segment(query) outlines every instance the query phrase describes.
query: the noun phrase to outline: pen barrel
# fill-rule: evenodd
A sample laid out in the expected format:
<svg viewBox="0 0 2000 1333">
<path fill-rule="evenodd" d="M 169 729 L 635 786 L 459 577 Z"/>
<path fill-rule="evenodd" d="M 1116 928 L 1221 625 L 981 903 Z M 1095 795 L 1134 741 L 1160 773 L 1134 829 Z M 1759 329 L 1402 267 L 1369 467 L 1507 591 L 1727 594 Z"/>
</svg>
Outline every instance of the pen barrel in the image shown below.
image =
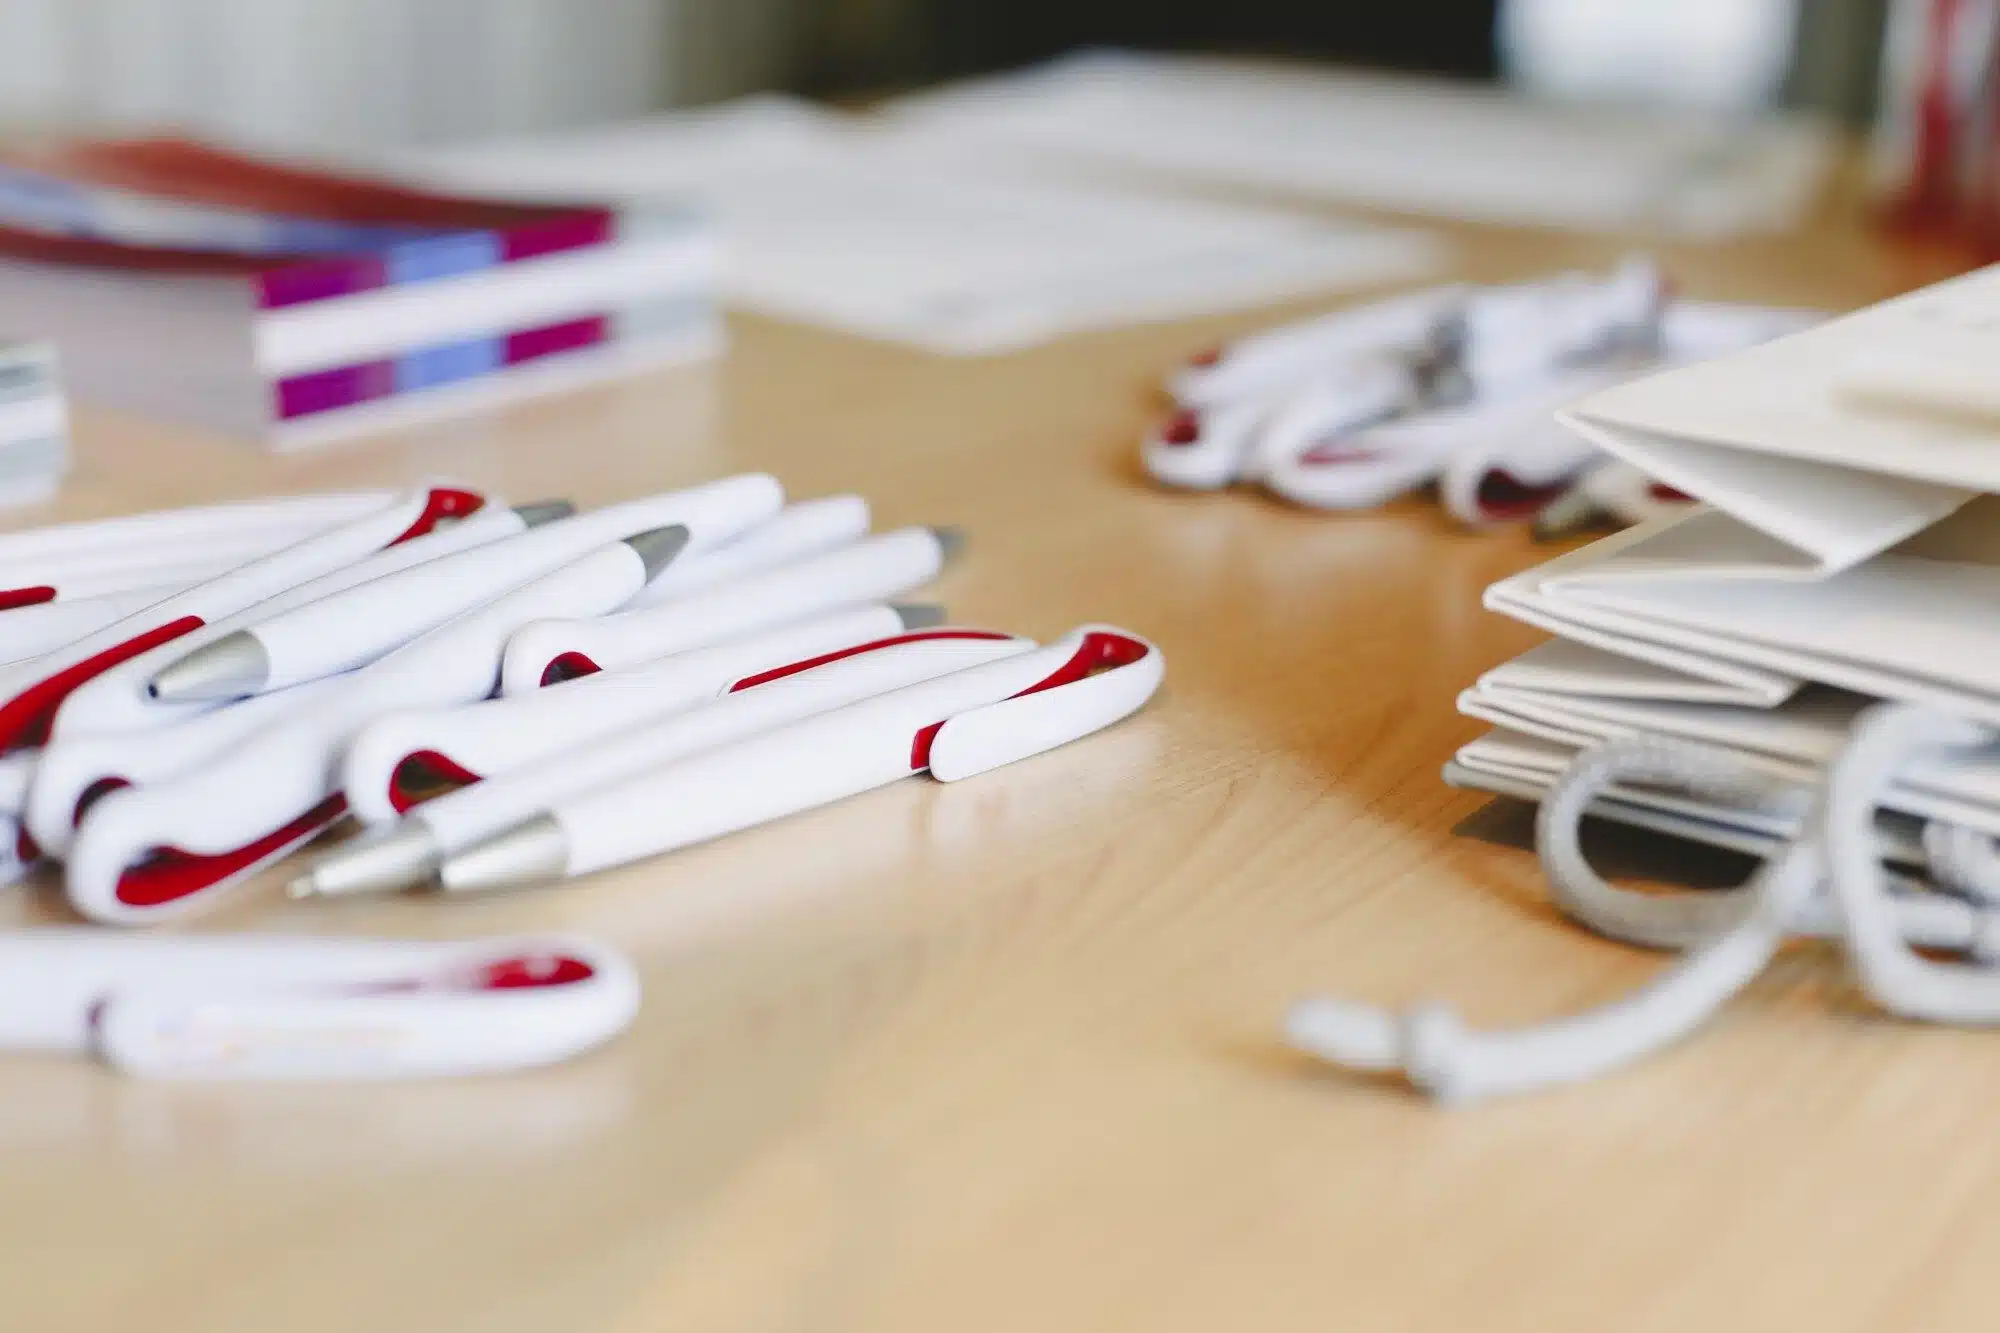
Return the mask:
<svg viewBox="0 0 2000 1333">
<path fill-rule="evenodd" d="M 0 569 L 23 563 L 126 558 L 137 560 L 163 553 L 181 553 L 210 543 L 253 545 L 267 552 L 384 509 L 396 502 L 397 492 L 382 490 L 284 497 L 237 504 L 185 508 L 46 527 L 0 535 Z"/>
<path fill-rule="evenodd" d="M 24 808 L 31 785 L 36 778 L 42 751 L 28 750 L 0 757 L 0 812 L 16 812 Z"/>
<path fill-rule="evenodd" d="M 868 502 L 859 495 L 839 495 L 789 505 L 773 517 L 723 545 L 678 559 L 650 583 L 635 601 L 636 606 L 673 600 L 859 541 L 867 535 L 871 517 Z"/>
<path fill-rule="evenodd" d="M 119 550 L 105 554 L 86 552 L 52 559 L 0 566 L 0 588 L 16 589 L 42 585 L 52 589 L 56 603 L 167 585 L 192 586 L 276 551 L 302 533 L 275 534 L 252 543 L 228 543 L 212 541 L 176 548 Z"/>
<path fill-rule="evenodd" d="M 891 691 L 1029 652 L 1033 645 L 1027 640 L 979 631 L 976 637 L 946 637 L 966 631 L 928 631 L 923 639 L 852 656 L 731 694 L 600 743 L 573 749 L 548 762 L 460 790 L 419 807 L 415 814 L 447 853 L 460 850 L 574 797 L 648 773 L 688 757 Z M 906 768 L 908 745 L 901 747 Z"/>
<path fill-rule="evenodd" d="M 188 655 L 260 621 L 389 574 L 489 543 L 520 529 L 518 514 L 490 503 L 468 517 L 415 538 L 389 545 L 120 663 L 77 688 L 57 711 L 52 730 L 56 737 L 137 732 L 166 726 L 201 715 L 217 706 L 215 702 L 169 701 L 152 697 L 150 685 L 157 673 Z M 259 692 L 282 689 L 266 677 Z"/>
<path fill-rule="evenodd" d="M 423 531 L 453 512 L 473 512 L 485 504 L 479 495 L 451 488 L 426 486 L 379 511 L 315 535 L 145 609 L 48 654 L 0 669 L 0 750 L 17 746 L 51 725 L 58 709 L 81 685 L 145 651 Z"/>
<path fill-rule="evenodd" d="M 567 839 L 570 874 L 581 874 L 688 846 L 878 787 L 924 770 L 920 733 L 958 713 L 997 701 L 1043 681 L 1072 652 L 1069 645 L 1016 651 L 1013 655 L 874 696 L 692 756 L 634 780 L 604 787 L 552 810 Z"/>
<path fill-rule="evenodd" d="M 850 744 L 837 763 L 819 763 L 810 752 L 749 742 L 698 755 L 652 775 L 604 788 L 555 812 L 569 846 L 568 874 L 580 875 L 680 849 L 868 791 L 919 773 L 909 762 L 910 738 L 877 737 Z"/>
<path fill-rule="evenodd" d="M 181 992 L 324 985 L 405 974 L 450 946 L 421 943 L 251 936 L 148 936 L 69 928 L 37 928 L 0 933 L 0 1049 L 81 1052 L 92 1047 L 92 1012 L 115 991 Z"/>
<path fill-rule="evenodd" d="M 67 882 L 71 903 L 90 918 L 120 925 L 182 912 L 270 858 L 262 855 L 237 867 L 230 858 L 269 842 L 271 856 L 292 845 L 283 835 L 294 828 L 301 839 L 319 832 L 313 817 L 334 793 L 341 747 L 369 721 L 388 709 L 469 703 L 492 693 L 502 646 L 516 627 L 557 607 L 598 613 L 619 606 L 643 585 L 646 567 L 638 553 L 622 542 L 609 545 L 452 620 L 364 669 L 339 679 L 311 706 L 295 710 L 216 760 L 153 787 L 113 791 L 89 812 L 71 843 Z M 125 870 L 150 850 L 162 846 L 222 861 L 176 881 L 165 896 L 125 881 Z"/>
<path fill-rule="evenodd" d="M 778 509 L 783 490 L 766 474 L 746 474 L 713 483 L 619 504 L 520 532 L 499 541 L 362 583 L 258 624 L 254 630 L 270 662 L 268 688 L 277 688 L 364 665 L 480 603 L 583 556 L 596 547 L 663 526 L 679 523 L 689 529 L 688 545 L 719 542 Z"/>
<path fill-rule="evenodd" d="M 0 612 L 0 664 L 22 662 L 58 650 L 79 639 L 99 631 L 181 591 L 186 585 L 143 587 L 129 591 L 70 600 L 56 600 Z"/>
<path fill-rule="evenodd" d="M 145 731 L 58 737 L 41 752 L 23 810 L 26 827 L 44 853 L 59 857 L 67 851 L 87 798 L 95 789 L 135 787 L 166 781 L 210 761 L 271 725 L 283 725 L 286 716 L 328 697 L 340 683 L 328 681 L 273 693 Z"/>
<path fill-rule="evenodd" d="M 559 659 L 578 653 L 601 671 L 623 668 L 839 609 L 890 598 L 930 582 L 943 566 L 943 545 L 931 529 L 911 526 L 763 574 L 729 582 L 707 592 L 590 621 L 572 619 L 528 627 L 509 645 L 502 671 L 501 693 L 512 695 L 538 689 Z"/>
<path fill-rule="evenodd" d="M 397 777 L 404 763 L 420 756 L 457 774 L 487 780 L 593 742 L 621 729 L 650 721 L 712 699 L 745 676 L 900 632 L 902 623 L 890 607 L 875 605 L 667 658 L 649 667 L 596 675 L 526 694 L 497 698 L 454 708 L 392 714 L 366 726 L 349 745 L 342 767 L 342 785 L 354 814 L 370 824 L 397 818 L 412 803 Z"/>
<path fill-rule="evenodd" d="M 1248 337 L 1226 347 L 1211 367 L 1188 367 L 1175 376 L 1170 387 L 1177 400 L 1187 406 L 1205 409 L 1282 392 L 1310 378 L 1313 374 L 1364 356 L 1413 352 L 1426 346 L 1440 320 L 1464 300 L 1468 288 L 1444 285 L 1293 324 Z"/>
<path fill-rule="evenodd" d="M 639 1003 L 638 983 L 626 967 L 614 972 L 600 959 L 598 976 L 569 986 L 514 991 L 315 994 L 286 992 L 178 995 L 158 992 L 115 993 L 97 1020 L 94 1046 L 107 1062 L 125 1073 L 155 1078 L 326 1080 L 464 1076 L 538 1067 L 575 1056 L 608 1040 L 629 1025 Z"/>
</svg>

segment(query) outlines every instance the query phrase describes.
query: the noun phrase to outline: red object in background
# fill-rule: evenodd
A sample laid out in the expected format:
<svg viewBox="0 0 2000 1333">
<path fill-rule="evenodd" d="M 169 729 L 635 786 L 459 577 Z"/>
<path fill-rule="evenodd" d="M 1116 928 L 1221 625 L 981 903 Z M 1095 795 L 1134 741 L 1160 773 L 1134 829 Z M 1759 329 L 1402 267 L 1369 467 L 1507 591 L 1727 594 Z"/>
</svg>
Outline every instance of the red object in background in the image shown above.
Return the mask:
<svg viewBox="0 0 2000 1333">
<path fill-rule="evenodd" d="M 1888 128 L 1878 145 L 1878 167 L 1887 179 L 1882 221 L 1900 232 L 1970 247 L 1962 262 L 1967 268 L 2000 258 L 2000 0 L 1899 0 L 1892 12 L 1884 55 L 1881 117 Z"/>
</svg>

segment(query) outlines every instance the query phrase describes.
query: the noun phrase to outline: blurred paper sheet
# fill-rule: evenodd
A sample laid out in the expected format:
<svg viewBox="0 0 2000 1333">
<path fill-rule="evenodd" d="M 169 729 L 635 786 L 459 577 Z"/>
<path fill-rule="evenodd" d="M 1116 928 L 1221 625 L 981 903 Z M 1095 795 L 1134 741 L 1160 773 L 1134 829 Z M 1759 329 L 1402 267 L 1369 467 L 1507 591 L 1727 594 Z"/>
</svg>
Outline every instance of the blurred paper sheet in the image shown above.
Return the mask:
<svg viewBox="0 0 2000 1333">
<path fill-rule="evenodd" d="M 727 249 L 726 296 L 756 310 L 954 354 L 1002 353 L 1078 330 L 1173 318 L 1421 277 L 1439 265 L 1443 245 L 1428 234 L 1046 177 L 1006 166 L 972 167 L 935 145 L 781 98 L 760 97 L 725 106 L 533 140 L 471 145 L 397 164 L 435 183 L 528 196 L 690 199 L 716 216 Z"/>
<path fill-rule="evenodd" d="M 1178 177 L 1480 222 L 1653 232 L 1710 238 L 1788 228 L 1804 218 L 1832 169 L 1837 140 L 1819 121 L 1795 116 L 1752 120 L 1555 105 L 1472 84 L 1216 58 L 1092 52 L 1028 70 L 899 99 L 885 113 L 908 129 L 981 159 L 1012 155 L 1120 166 Z"/>
</svg>

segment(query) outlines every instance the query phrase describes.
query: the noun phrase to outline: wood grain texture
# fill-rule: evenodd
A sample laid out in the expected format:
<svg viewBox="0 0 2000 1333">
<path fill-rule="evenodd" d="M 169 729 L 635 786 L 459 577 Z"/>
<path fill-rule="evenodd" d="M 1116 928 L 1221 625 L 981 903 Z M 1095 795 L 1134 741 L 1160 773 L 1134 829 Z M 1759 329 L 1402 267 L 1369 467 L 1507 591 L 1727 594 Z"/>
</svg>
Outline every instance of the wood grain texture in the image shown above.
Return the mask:
<svg viewBox="0 0 2000 1333">
<path fill-rule="evenodd" d="M 1571 930 L 1545 906 L 1529 855 L 1448 835 L 1479 800 L 1441 786 L 1439 764 L 1478 728 L 1453 715 L 1454 692 L 1534 636 L 1477 608 L 1482 586 L 1547 554 L 1516 534 L 1462 534 L 1421 501 L 1344 519 L 1298 513 L 1248 494 L 1188 498 L 1148 489 L 1133 462 L 1159 373 L 1193 348 L 1275 318 L 1272 312 L 1083 338 L 1004 360 L 951 362 L 761 321 L 739 321 L 728 361 L 327 453 L 276 459 L 218 440 L 84 411 L 78 473 L 44 521 L 266 492 L 452 477 L 592 504 L 748 467 L 774 470 L 798 496 L 861 489 L 884 523 L 962 522 L 973 544 L 939 589 L 961 619 L 1050 636 L 1088 618 L 1129 624 L 1165 647 L 1169 680 L 1153 707 L 1112 733 L 951 789 L 918 781 L 558 891 L 477 902 L 285 903 L 273 874 L 194 928 L 445 936 L 555 927 L 598 933 L 641 959 L 646 1007 L 628 1038 L 577 1064 L 529 1076 L 395 1088 L 171 1087 L 128 1083 L 81 1062 L 0 1059 L 0 1327 L 10 1333 L 783 1330 L 1395 1330 L 1991 1329 L 1991 1265 L 2000 1251 L 2000 1143 L 1983 1120 L 2000 1087 L 1996 1037 L 1907 1027 L 1861 1011 L 1825 952 L 1792 953 L 1700 1039 L 1631 1073 L 1565 1093 L 1450 1115 L 1392 1086 L 1319 1073 L 1276 1047 L 1273 1026 L 1289 999 L 1321 987 L 1382 1001 L 1447 996 L 1476 1022 L 1530 1021 L 1637 984 L 1658 961 Z M 1693 294 L 1852 306 L 1916 284 L 1937 268 L 1832 221 L 1808 238 L 1665 254 Z M 1465 236 L 1463 273 L 1490 280 L 1610 261 L 1623 247 L 1519 231 Z M 7 923 L 63 918 L 44 884 L 0 904 Z"/>
</svg>

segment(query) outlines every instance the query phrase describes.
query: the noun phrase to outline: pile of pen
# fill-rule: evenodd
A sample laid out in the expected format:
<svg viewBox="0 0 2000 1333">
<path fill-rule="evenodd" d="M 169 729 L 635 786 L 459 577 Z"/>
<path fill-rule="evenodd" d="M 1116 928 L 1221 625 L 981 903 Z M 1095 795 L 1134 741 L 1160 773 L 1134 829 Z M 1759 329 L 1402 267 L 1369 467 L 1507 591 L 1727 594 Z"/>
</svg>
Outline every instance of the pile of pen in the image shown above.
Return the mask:
<svg viewBox="0 0 2000 1333">
<path fill-rule="evenodd" d="M 789 504 L 774 477 L 750 473 L 575 514 L 561 501 L 509 506 L 479 489 L 433 483 L 404 493 L 330 494 L 153 514 L 0 536 L 0 770 L 0 815 L 13 873 L 59 861 L 69 902 L 92 922 L 132 925 L 183 915 L 348 818 L 363 825 L 293 880 L 294 896 L 345 895 L 433 885 L 457 894 L 558 880 L 672 850 L 924 772 L 951 782 L 1106 727 L 1143 705 L 1161 680 L 1161 655 L 1140 637 L 1087 625 L 1046 646 L 993 630 L 947 626 L 939 609 L 893 601 L 932 580 L 960 545 L 951 530 L 913 526 L 872 536 L 867 502 L 846 495 Z"/>
<path fill-rule="evenodd" d="M 1555 422 L 1554 411 L 1583 395 L 1669 364 L 1698 360 L 1777 337 L 1818 319 L 1809 312 L 1677 299 L 1652 261 L 1634 257 L 1603 278 L 1577 272 L 1515 285 L 1435 287 L 1273 329 L 1197 355 L 1168 380 L 1175 410 L 1144 440 L 1141 457 L 1149 474 L 1167 486 L 1206 491 L 1251 482 L 1290 502 L 1325 510 L 1368 509 L 1433 484 L 1446 511 L 1470 527 L 1533 519 L 1540 535 L 1556 536 L 1596 523 L 1634 523 L 1685 505 L 1689 500 Z"/>
</svg>

